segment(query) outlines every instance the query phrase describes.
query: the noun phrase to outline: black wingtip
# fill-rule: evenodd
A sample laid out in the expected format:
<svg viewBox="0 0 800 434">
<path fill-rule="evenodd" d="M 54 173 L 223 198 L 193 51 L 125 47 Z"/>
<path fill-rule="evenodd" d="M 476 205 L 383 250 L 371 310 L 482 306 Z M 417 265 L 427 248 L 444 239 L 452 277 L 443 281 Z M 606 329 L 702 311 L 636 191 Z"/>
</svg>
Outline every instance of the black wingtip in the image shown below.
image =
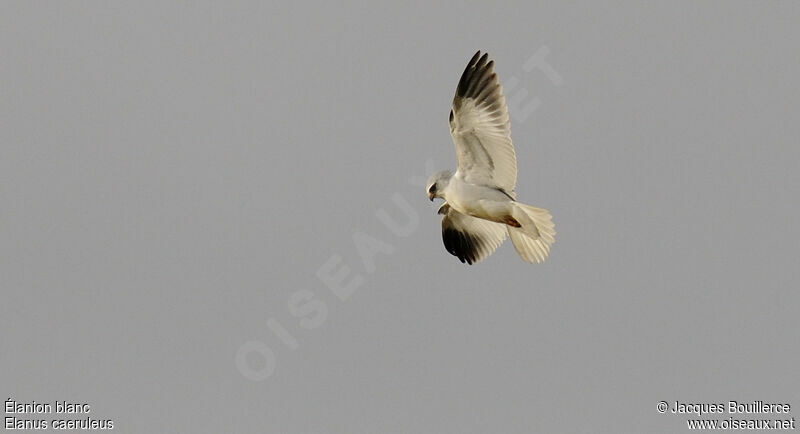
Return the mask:
<svg viewBox="0 0 800 434">
<path fill-rule="evenodd" d="M 478 98 L 485 90 L 490 89 L 496 86 L 496 76 L 492 77 L 493 73 L 494 61 L 489 59 L 489 54 L 478 50 L 468 63 L 459 81 L 456 92 L 456 99 L 454 102 L 457 109 L 459 105 L 458 98 Z"/>
<path fill-rule="evenodd" d="M 472 238 L 466 233 L 456 230 L 447 228 L 443 232 L 443 239 L 446 250 L 451 254 L 459 259 L 463 263 L 471 265 L 476 261 L 477 246 Z"/>
<path fill-rule="evenodd" d="M 481 50 L 478 50 L 473 56 L 469 62 L 468 65 L 474 65 L 481 56 L 482 53 Z"/>
<path fill-rule="evenodd" d="M 477 68 L 486 64 L 488 60 L 488 53 L 484 53 L 480 58 L 476 65 Z"/>
</svg>

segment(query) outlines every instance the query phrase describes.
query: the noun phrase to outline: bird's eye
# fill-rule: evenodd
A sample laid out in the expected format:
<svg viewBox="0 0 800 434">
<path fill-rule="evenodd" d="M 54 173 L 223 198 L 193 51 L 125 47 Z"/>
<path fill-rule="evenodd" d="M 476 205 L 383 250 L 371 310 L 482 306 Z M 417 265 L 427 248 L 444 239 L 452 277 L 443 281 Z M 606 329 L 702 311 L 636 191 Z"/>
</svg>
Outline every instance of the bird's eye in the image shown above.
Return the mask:
<svg viewBox="0 0 800 434">
<path fill-rule="evenodd" d="M 435 184 L 434 184 L 430 186 L 428 190 L 429 193 L 433 194 L 435 190 Z"/>
</svg>

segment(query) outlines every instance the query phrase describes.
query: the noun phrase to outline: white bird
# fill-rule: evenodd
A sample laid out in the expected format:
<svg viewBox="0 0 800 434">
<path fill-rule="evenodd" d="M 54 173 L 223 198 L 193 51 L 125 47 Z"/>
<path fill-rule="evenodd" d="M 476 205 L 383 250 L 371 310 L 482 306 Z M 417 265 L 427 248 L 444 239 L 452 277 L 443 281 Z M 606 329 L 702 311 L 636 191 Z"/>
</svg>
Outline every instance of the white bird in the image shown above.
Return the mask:
<svg viewBox="0 0 800 434">
<path fill-rule="evenodd" d="M 488 55 L 478 51 L 469 62 L 458 84 L 449 117 L 450 131 L 456 150 L 458 166 L 456 171 L 440 171 L 430 177 L 427 184 L 427 193 L 430 200 L 441 197 L 445 201 L 438 211 L 442 216 L 442 234 L 446 250 L 464 263 L 473 264 L 490 255 L 509 236 L 517 252 L 524 261 L 540 263 L 548 257 L 555 234 L 552 218 L 547 210 L 516 202 L 515 188 L 517 173 L 515 152 L 510 136 L 510 123 L 502 88 L 493 69 L 494 61 L 488 61 Z"/>
</svg>

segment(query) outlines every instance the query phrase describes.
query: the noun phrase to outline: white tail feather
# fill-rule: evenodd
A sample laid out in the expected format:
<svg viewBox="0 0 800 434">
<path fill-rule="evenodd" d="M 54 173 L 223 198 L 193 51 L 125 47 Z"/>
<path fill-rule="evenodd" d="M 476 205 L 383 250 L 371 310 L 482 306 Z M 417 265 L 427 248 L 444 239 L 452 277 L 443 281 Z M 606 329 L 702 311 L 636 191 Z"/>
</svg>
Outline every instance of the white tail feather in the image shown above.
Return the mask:
<svg viewBox="0 0 800 434">
<path fill-rule="evenodd" d="M 508 226 L 509 236 L 517 252 L 524 261 L 534 263 L 541 263 L 548 257 L 550 248 L 554 242 L 555 232 L 552 217 L 546 209 L 538 208 L 520 203 L 515 201 L 512 211 L 512 216 L 521 224 L 519 228 Z"/>
</svg>

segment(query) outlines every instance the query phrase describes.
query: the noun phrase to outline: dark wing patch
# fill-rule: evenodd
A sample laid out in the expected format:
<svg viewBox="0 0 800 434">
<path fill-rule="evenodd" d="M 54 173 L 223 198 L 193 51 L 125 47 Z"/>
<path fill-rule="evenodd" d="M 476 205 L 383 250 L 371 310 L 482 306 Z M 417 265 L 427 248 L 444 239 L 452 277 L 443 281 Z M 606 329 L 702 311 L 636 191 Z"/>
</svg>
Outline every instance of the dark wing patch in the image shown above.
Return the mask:
<svg viewBox="0 0 800 434">
<path fill-rule="evenodd" d="M 496 73 L 493 72 L 494 60 L 488 61 L 488 53 L 481 54 L 479 50 L 471 59 L 460 78 L 453 104 L 457 111 L 460 107 L 463 99 L 475 99 L 479 107 L 485 107 L 490 111 L 500 109 L 503 102 L 498 79 Z"/>
<path fill-rule="evenodd" d="M 483 72 L 486 72 L 486 68 L 483 68 L 488 64 L 493 66 L 493 61 L 488 62 L 488 52 L 481 55 L 481 51 L 477 51 L 468 63 L 460 79 L 457 87 L 456 96 L 464 98 L 474 94 L 474 90 L 477 84 L 483 77 Z M 491 66 L 487 69 L 491 72 Z"/>
<path fill-rule="evenodd" d="M 447 251 L 458 258 L 463 263 L 474 264 L 489 256 L 505 239 L 507 235 L 506 225 L 473 217 L 460 213 L 446 203 L 439 209 L 439 214 L 444 214 L 442 221 L 442 238 Z"/>
<path fill-rule="evenodd" d="M 443 239 L 446 250 L 453 255 L 457 257 L 461 262 L 471 265 L 476 261 L 479 239 L 473 237 L 468 233 L 450 228 L 443 228 Z"/>
</svg>

